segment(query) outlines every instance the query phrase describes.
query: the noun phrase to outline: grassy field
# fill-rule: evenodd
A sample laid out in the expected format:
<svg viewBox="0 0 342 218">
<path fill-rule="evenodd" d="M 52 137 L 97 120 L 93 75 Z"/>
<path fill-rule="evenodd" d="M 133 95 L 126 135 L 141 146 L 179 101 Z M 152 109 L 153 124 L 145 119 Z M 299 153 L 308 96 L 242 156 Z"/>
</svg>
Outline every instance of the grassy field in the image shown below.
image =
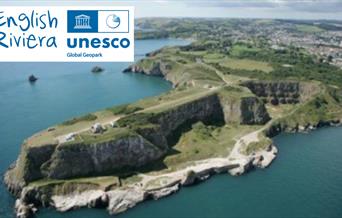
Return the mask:
<svg viewBox="0 0 342 218">
<path fill-rule="evenodd" d="M 262 134 L 259 134 L 259 141 L 255 142 L 252 142 L 247 145 L 245 145 L 240 152 L 241 152 L 246 155 L 249 155 L 255 152 L 266 149 L 271 143 L 272 145 L 272 140 L 266 137 Z"/>
<path fill-rule="evenodd" d="M 321 121 L 329 121 L 337 117 L 342 117 L 342 112 L 341 108 L 342 108 L 340 100 L 336 100 L 331 96 L 323 92 L 318 95 L 302 105 L 297 106 L 293 113 L 280 119 L 280 122 L 285 125 L 292 127 L 296 127 L 298 125 L 315 124 Z"/>
<path fill-rule="evenodd" d="M 183 134 L 176 145 L 172 149 L 169 155 L 165 158 L 164 162 L 166 166 L 170 169 L 175 169 L 181 164 L 197 160 L 200 160 L 215 157 L 224 157 L 228 155 L 233 147 L 236 141 L 235 140 L 244 135 L 255 130 L 261 127 L 255 126 L 251 126 L 234 124 L 221 127 L 209 126 L 205 126 L 203 123 L 199 122 L 192 126 L 191 130 Z"/>
<path fill-rule="evenodd" d="M 271 65 L 266 62 L 258 61 L 247 59 L 241 59 L 225 58 L 220 61 L 220 65 L 233 69 L 237 69 L 253 71 L 255 70 L 262 71 L 266 73 L 273 71 L 273 69 Z"/>
<path fill-rule="evenodd" d="M 57 138 L 64 135 L 75 132 L 85 129 L 89 128 L 96 123 L 105 123 L 117 118 L 112 112 L 107 110 L 102 110 L 104 111 L 99 111 L 91 114 L 93 115 L 91 119 L 84 119 L 84 117 L 89 117 L 88 115 L 84 116 L 81 116 L 81 118 L 75 118 L 67 121 L 68 125 L 65 125 L 66 122 L 58 125 L 53 126 L 36 134 L 32 136 L 25 141 L 28 146 L 37 146 L 49 144 L 53 143 L 57 143 Z"/>
<path fill-rule="evenodd" d="M 86 131 L 86 132 L 80 134 L 79 136 L 82 142 L 82 143 L 87 144 L 97 143 L 106 142 L 111 140 L 115 140 L 117 139 L 136 135 L 128 129 L 126 128 L 115 128 L 107 127 L 107 130 L 103 133 L 99 135 L 98 134 L 94 134 L 90 131 Z M 73 144 L 76 142 L 70 142 Z"/>
<path fill-rule="evenodd" d="M 250 53 L 248 54 L 254 53 L 256 54 L 261 51 L 261 49 L 254 47 L 245 45 L 241 45 L 237 44 L 232 47 L 230 51 L 230 55 L 234 57 L 239 57 L 244 56 L 245 53 Z"/>
<path fill-rule="evenodd" d="M 141 111 L 142 112 L 149 112 L 158 113 L 178 106 L 186 103 L 215 93 L 216 91 L 217 90 L 201 89 L 196 88 L 197 91 L 192 90 L 192 89 L 187 91 L 181 92 L 178 94 L 177 93 L 174 95 L 166 96 L 159 101 L 156 105 L 149 107 Z"/>
<path fill-rule="evenodd" d="M 120 182 L 119 183 L 119 178 L 116 176 L 102 176 L 100 177 L 96 177 L 78 178 L 63 180 L 56 180 L 48 179 L 38 180 L 30 183 L 29 186 L 34 187 L 49 186 L 53 186 L 73 184 L 83 184 L 94 185 L 98 186 L 103 189 L 109 186 L 119 186 Z"/>
<path fill-rule="evenodd" d="M 323 32 L 324 30 L 319 27 L 312 25 L 307 25 L 301 24 L 299 25 L 300 24 L 296 25 L 296 29 L 299 31 L 307 33 L 314 33 Z"/>
</svg>

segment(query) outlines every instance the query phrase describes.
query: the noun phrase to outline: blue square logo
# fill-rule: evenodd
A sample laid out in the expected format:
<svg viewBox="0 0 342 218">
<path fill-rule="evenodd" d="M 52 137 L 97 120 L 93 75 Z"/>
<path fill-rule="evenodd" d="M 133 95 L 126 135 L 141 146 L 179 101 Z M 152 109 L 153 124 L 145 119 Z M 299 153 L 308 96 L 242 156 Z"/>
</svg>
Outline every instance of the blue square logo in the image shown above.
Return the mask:
<svg viewBox="0 0 342 218">
<path fill-rule="evenodd" d="M 94 10 L 68 10 L 67 15 L 68 24 L 67 25 L 68 33 L 94 33 L 98 32 L 98 11 Z"/>
</svg>

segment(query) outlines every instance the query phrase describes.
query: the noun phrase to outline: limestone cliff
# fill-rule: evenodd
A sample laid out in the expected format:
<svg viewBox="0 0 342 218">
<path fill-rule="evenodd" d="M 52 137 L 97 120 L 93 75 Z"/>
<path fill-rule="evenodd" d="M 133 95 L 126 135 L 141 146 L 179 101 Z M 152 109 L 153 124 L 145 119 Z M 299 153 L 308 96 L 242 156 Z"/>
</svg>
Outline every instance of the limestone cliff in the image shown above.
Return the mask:
<svg viewBox="0 0 342 218">
<path fill-rule="evenodd" d="M 14 193 L 18 193 L 22 187 L 33 181 L 45 178 L 52 179 L 63 179 L 79 177 L 109 175 L 124 170 L 128 172 L 132 169 L 136 169 L 159 159 L 165 155 L 171 145 L 170 141 L 181 128 L 182 126 L 191 124 L 198 121 L 211 124 L 237 122 L 241 124 L 265 124 L 270 118 L 262 101 L 255 97 L 251 96 L 233 98 L 225 95 L 218 91 L 180 104 L 169 107 L 162 111 L 150 113 L 137 113 L 124 117 L 117 122 L 127 133 L 118 137 L 109 137 L 98 142 L 72 142 L 39 146 L 29 145 L 23 144 L 22 151 L 15 165 L 6 173 L 5 180 L 8 186 Z M 104 137 L 100 135 L 99 138 Z"/>
<path fill-rule="evenodd" d="M 146 64 L 144 63 L 148 61 L 144 59 L 142 60 L 136 64 L 130 66 L 122 72 L 142 73 L 143 74 L 155 76 L 164 76 L 167 74 L 167 70 L 169 67 L 162 62 L 158 61 L 154 61 L 150 63 Z"/>
<path fill-rule="evenodd" d="M 246 82 L 242 83 L 242 85 L 250 89 L 254 94 L 263 99 L 267 102 L 269 102 L 275 105 L 280 104 L 295 104 L 306 101 L 307 99 L 319 90 L 318 86 L 312 83 L 308 83 L 295 81 L 257 81 L 251 80 Z"/>
<path fill-rule="evenodd" d="M 149 142 L 141 136 L 137 135 L 135 136 L 129 136 L 124 138 L 108 140 L 109 141 L 101 143 L 85 144 L 61 145 L 57 147 L 57 148 L 49 160 L 41 166 L 43 177 L 54 179 L 62 179 L 74 177 L 79 177 L 105 175 L 126 169 L 133 169 L 138 168 L 148 163 L 161 157 L 163 153 L 163 151 Z"/>
<path fill-rule="evenodd" d="M 125 169 L 132 169 L 140 167 L 148 163 L 161 157 L 165 152 L 148 141 L 138 134 L 117 139 L 113 138 L 105 142 L 89 144 L 85 143 L 50 145 L 42 147 L 35 147 L 23 145 L 21 153 L 14 167 L 10 168 L 5 175 L 5 182 L 12 193 L 17 195 L 24 186 L 33 181 L 44 178 L 55 179 L 64 179 L 73 177 L 92 176 L 104 175 Z"/>
</svg>

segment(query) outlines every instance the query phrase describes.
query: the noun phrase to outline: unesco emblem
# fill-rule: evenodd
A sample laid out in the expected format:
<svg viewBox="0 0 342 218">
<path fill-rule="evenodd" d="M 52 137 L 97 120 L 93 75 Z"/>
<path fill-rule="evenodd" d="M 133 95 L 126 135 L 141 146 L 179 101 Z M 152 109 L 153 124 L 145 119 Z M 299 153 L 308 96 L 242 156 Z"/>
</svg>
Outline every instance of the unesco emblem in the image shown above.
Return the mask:
<svg viewBox="0 0 342 218">
<path fill-rule="evenodd" d="M 106 20 L 106 24 L 109 28 L 114 29 L 118 27 L 119 27 L 120 23 L 120 17 L 119 17 L 116 15 L 114 14 L 112 14 L 108 16 Z"/>
</svg>

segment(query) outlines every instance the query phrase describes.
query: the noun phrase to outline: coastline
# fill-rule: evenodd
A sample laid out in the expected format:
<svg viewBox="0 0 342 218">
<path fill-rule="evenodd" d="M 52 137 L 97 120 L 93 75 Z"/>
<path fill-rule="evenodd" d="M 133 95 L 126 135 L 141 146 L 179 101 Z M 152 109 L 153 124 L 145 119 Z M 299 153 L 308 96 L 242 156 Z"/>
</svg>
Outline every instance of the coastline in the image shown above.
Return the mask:
<svg viewBox="0 0 342 218">
<path fill-rule="evenodd" d="M 232 176 L 239 176 L 245 173 L 256 168 L 264 169 L 270 166 L 275 159 L 278 153 L 276 146 L 272 143 L 265 149 L 250 155 L 242 155 L 239 151 L 243 142 L 252 142 L 259 139 L 255 136 L 262 131 L 274 128 L 270 120 L 269 126 L 250 133 L 237 140 L 233 150 L 227 158 L 212 158 L 195 162 L 190 166 L 183 169 L 172 172 L 159 175 L 150 175 L 138 174 L 143 177 L 142 181 L 137 182 L 125 187 L 107 191 L 102 189 L 92 189 L 81 192 L 72 192 L 67 195 L 58 195 L 52 196 L 50 205 L 43 205 L 52 207 L 61 212 L 65 212 L 82 207 L 95 208 L 106 208 L 110 214 L 118 214 L 136 206 L 138 204 L 150 199 L 157 200 L 161 198 L 166 197 L 181 190 L 182 187 L 190 186 L 204 181 L 217 174 L 229 173 Z M 22 190 L 20 199 L 16 199 L 15 208 L 18 217 L 29 217 L 38 211 L 34 204 L 27 204 L 26 201 L 30 202 L 30 198 L 40 191 L 32 187 L 26 187 Z M 283 132 L 296 133 L 307 133 L 326 126 L 334 127 L 341 126 L 341 121 L 335 122 L 325 122 L 325 125 L 321 125 L 314 127 L 310 125 L 304 130 L 301 128 L 296 131 L 278 131 L 274 136 Z M 152 188 L 147 184 L 160 179 L 159 185 L 154 184 Z"/>
<path fill-rule="evenodd" d="M 229 156 L 222 158 L 212 158 L 193 162 L 192 165 L 183 169 L 169 173 L 162 174 L 157 176 L 153 175 L 138 174 L 143 180 L 121 188 L 117 188 L 114 190 L 98 189 L 91 187 L 87 190 L 79 192 L 73 191 L 65 195 L 52 195 L 48 205 L 43 205 L 44 207 L 51 206 L 57 210 L 63 212 L 82 207 L 103 208 L 107 208 L 110 214 L 115 214 L 123 212 L 139 203 L 149 199 L 160 199 L 178 191 L 181 187 L 191 185 L 205 180 L 218 173 L 228 173 L 234 176 L 241 175 L 254 168 L 265 168 L 269 166 L 276 157 L 278 151 L 276 147 L 271 143 L 264 149 L 249 155 L 245 155 L 240 152 L 243 145 L 259 141 L 258 134 L 265 131 L 267 136 L 273 136 L 282 132 L 301 132 L 310 131 L 323 125 L 336 125 L 341 123 L 333 121 L 314 125 L 309 124 L 289 129 L 284 128 L 274 125 L 271 121 L 261 128 L 244 136 L 237 140 Z M 36 205 L 31 203 L 37 201 L 36 196 L 40 196 L 42 191 L 38 190 L 31 186 L 27 186 L 21 190 L 20 199 L 17 200 L 15 206 L 18 217 L 29 217 L 37 211 Z M 6 173 L 5 180 L 6 184 L 11 187 L 10 179 Z M 170 79 L 163 77 L 166 80 L 174 84 Z M 160 184 L 155 184 L 156 180 Z M 152 188 L 149 184 L 153 183 Z"/>
<path fill-rule="evenodd" d="M 106 207 L 110 214 L 117 214 L 123 212 L 139 203 L 149 199 L 157 200 L 179 191 L 181 187 L 195 184 L 208 179 L 214 174 L 227 173 L 234 176 L 241 175 L 255 167 L 262 168 L 267 168 L 276 157 L 277 152 L 277 148 L 272 144 L 268 146 L 267 150 L 261 151 L 249 156 L 242 155 L 238 151 L 243 141 L 247 142 L 251 142 L 255 140 L 255 135 L 262 130 L 257 130 L 239 139 L 234 147 L 235 152 L 232 152 L 227 158 L 213 158 L 194 162 L 192 166 L 176 171 L 155 176 L 139 174 L 143 179 L 139 182 L 123 188 L 109 191 L 101 190 L 90 190 L 79 193 L 70 193 L 69 195 L 51 196 L 52 201 L 50 205 L 58 211 L 63 212 L 82 207 L 90 207 L 95 208 L 102 207 Z M 37 209 L 32 204 L 27 205 L 25 202 L 30 196 L 34 196 L 37 191 L 34 188 L 26 187 L 21 191 L 21 198 L 17 200 L 15 208 L 19 217 L 34 213 Z M 151 187 L 147 184 L 160 179 L 162 180 L 162 184 Z"/>
</svg>

